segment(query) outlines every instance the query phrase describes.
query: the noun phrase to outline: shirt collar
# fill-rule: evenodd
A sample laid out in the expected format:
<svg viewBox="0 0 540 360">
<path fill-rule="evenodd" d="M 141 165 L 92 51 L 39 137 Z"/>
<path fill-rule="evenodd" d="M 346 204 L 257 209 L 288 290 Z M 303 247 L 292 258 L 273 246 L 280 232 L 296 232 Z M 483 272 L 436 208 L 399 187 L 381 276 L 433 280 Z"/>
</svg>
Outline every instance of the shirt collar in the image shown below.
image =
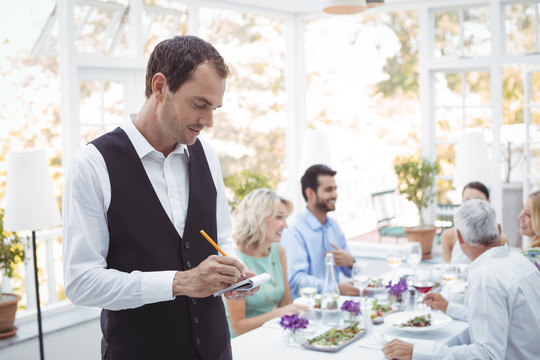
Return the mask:
<svg viewBox="0 0 540 360">
<path fill-rule="evenodd" d="M 138 155 L 141 159 L 147 155 L 152 155 L 156 157 L 163 157 L 162 153 L 158 152 L 145 138 L 136 127 L 133 122 L 133 121 L 137 115 L 132 113 L 130 119 L 124 122 L 121 127 L 126 133 L 128 137 L 132 143 Z M 182 154 L 185 152 L 189 159 L 189 151 L 186 145 L 182 144 L 178 144 L 171 154 Z"/>
<path fill-rule="evenodd" d="M 310 210 L 306 207 L 304 211 L 304 216 L 308 225 L 309 225 L 312 230 L 316 230 L 319 228 L 323 228 L 325 224 L 321 224 L 320 222 Z M 324 223 L 328 225 L 328 220 Z"/>
<path fill-rule="evenodd" d="M 508 256 L 510 250 L 507 244 L 503 245 L 494 247 L 487 250 L 474 260 L 469 267 L 469 271 L 472 271 L 480 267 L 482 263 L 489 259 L 494 258 L 502 258 Z"/>
</svg>

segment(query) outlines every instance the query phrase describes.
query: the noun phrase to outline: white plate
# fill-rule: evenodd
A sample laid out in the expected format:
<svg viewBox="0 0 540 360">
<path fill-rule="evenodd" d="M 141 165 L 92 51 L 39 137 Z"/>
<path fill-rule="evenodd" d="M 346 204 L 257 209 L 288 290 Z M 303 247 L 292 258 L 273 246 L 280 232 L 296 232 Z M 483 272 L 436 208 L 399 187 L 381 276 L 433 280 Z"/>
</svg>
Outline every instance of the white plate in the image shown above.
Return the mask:
<svg viewBox="0 0 540 360">
<path fill-rule="evenodd" d="M 426 327 L 400 327 L 399 325 L 413 318 L 419 316 L 426 315 L 429 313 L 425 311 L 410 311 L 406 312 L 401 312 L 390 314 L 384 318 L 384 323 L 393 328 L 409 332 L 427 332 L 439 329 L 444 327 L 448 325 L 452 322 L 452 318 L 442 313 L 431 312 L 431 325 Z"/>
</svg>

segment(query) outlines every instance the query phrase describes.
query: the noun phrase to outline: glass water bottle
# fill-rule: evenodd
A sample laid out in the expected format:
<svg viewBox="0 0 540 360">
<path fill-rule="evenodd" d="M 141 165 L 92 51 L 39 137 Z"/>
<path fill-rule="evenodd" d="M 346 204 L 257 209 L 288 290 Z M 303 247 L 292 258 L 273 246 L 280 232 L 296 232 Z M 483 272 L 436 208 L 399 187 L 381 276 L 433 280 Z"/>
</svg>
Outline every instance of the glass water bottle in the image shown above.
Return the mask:
<svg viewBox="0 0 540 360">
<path fill-rule="evenodd" d="M 332 253 L 327 253 L 325 257 L 325 263 L 326 271 L 324 284 L 322 290 L 321 300 L 322 320 L 323 324 L 329 326 L 338 326 L 340 322 L 340 311 L 338 305 L 339 295 L 340 295 L 334 272 L 334 267 L 335 263 Z"/>
</svg>

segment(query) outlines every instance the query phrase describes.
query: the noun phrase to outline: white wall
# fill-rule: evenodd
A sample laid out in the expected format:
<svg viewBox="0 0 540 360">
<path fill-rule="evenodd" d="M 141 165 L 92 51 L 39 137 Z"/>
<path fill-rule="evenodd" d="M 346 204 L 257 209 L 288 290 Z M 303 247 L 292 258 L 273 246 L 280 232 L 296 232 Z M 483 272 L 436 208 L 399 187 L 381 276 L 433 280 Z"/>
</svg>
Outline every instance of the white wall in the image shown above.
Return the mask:
<svg viewBox="0 0 540 360">
<path fill-rule="evenodd" d="M 44 344 L 45 358 L 55 360 L 99 360 L 101 357 L 100 345 L 101 341 L 101 333 L 99 319 L 88 321 L 56 331 L 44 335 Z M 32 360 L 39 359 L 39 343 L 37 337 L 30 340 L 20 342 L 0 349 L 0 359 L 5 360 Z"/>
</svg>

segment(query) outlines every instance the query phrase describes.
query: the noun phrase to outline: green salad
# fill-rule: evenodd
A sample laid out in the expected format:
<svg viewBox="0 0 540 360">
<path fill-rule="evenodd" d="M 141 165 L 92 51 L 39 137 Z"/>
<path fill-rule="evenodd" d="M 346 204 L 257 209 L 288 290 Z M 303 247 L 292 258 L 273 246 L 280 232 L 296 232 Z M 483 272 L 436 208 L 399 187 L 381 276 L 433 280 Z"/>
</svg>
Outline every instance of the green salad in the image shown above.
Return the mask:
<svg viewBox="0 0 540 360">
<path fill-rule="evenodd" d="M 337 346 L 353 338 L 356 334 L 360 333 L 364 329 L 358 327 L 358 321 L 356 323 L 350 326 L 340 329 L 333 328 L 330 330 L 314 338 L 308 340 L 309 345 L 324 346 Z"/>
</svg>

